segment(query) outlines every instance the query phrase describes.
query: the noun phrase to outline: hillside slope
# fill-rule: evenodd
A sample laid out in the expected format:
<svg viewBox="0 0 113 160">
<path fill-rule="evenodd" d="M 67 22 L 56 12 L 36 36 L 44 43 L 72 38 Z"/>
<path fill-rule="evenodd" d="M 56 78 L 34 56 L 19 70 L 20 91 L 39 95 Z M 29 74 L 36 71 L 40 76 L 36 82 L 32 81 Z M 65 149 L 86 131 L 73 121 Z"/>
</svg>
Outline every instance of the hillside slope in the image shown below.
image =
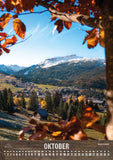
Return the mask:
<svg viewBox="0 0 113 160">
<path fill-rule="evenodd" d="M 46 68 L 39 65 L 32 66 L 23 70 L 20 71 L 15 74 L 18 77 L 20 77 L 24 79 L 24 80 L 28 80 L 36 83 L 47 84 L 57 85 L 62 86 L 75 86 L 85 88 L 100 88 L 102 89 L 106 87 L 105 80 L 105 66 L 103 61 L 99 60 L 95 60 L 91 61 L 90 60 L 88 61 L 79 61 L 75 63 L 74 61 L 63 63 L 49 67 Z"/>
</svg>

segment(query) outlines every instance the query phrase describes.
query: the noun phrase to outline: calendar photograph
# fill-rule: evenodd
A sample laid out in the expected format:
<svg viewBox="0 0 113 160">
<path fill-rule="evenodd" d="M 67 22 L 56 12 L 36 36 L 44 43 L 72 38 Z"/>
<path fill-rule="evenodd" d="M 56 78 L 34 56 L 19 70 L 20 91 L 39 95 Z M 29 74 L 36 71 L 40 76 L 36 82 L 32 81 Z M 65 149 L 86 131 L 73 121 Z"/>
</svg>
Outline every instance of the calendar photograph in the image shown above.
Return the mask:
<svg viewBox="0 0 113 160">
<path fill-rule="evenodd" d="M 112 0 L 24 0 L 0 0 L 0 160 L 14 160 L 48 159 L 90 159 L 107 159 L 111 160 L 113 157 L 113 100 L 113 8 L 113 4 Z"/>
</svg>

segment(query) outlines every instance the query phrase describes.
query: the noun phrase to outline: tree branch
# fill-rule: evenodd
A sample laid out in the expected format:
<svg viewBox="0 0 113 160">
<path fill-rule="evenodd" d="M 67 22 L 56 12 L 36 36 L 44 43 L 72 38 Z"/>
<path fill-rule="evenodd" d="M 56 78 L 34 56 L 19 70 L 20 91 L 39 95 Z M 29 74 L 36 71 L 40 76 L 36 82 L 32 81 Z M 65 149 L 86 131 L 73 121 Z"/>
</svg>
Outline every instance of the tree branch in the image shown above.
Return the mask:
<svg viewBox="0 0 113 160">
<path fill-rule="evenodd" d="M 49 9 L 38 12 L 31 12 L 21 13 L 17 14 L 20 16 L 21 15 L 34 14 L 40 14 L 44 13 L 48 11 L 48 10 Z"/>
<path fill-rule="evenodd" d="M 97 28 L 99 28 L 103 29 L 103 26 L 102 19 L 92 18 L 90 16 L 79 14 L 73 14 L 75 13 L 70 14 L 57 11 L 56 9 L 49 4 L 44 1 L 41 1 L 39 5 L 40 5 L 44 7 L 50 11 L 55 17 L 60 19 L 61 20 L 67 21 L 68 22 L 72 22 L 81 23 L 82 25 L 86 25 L 90 27 Z"/>
</svg>

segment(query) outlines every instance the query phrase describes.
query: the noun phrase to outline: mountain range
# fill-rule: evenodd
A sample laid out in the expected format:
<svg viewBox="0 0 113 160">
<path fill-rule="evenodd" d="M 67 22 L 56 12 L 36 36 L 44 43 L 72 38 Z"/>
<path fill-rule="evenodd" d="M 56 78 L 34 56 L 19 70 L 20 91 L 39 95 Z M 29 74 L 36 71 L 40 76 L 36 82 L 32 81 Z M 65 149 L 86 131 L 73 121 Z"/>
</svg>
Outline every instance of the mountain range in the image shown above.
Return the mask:
<svg viewBox="0 0 113 160">
<path fill-rule="evenodd" d="M 21 67 L 17 65 L 6 65 L 2 64 L 1 66 L 0 64 L 0 71 L 1 73 L 10 74 L 14 74 L 14 73 L 19 71 L 23 69 L 25 69 L 25 67 Z"/>
<path fill-rule="evenodd" d="M 2 71 L 2 72 L 15 75 L 17 78 L 21 78 L 25 81 L 31 81 L 36 83 L 45 84 L 50 84 L 60 86 L 76 86 L 82 88 L 99 88 L 103 89 L 106 88 L 105 79 L 105 61 L 104 59 L 94 58 L 93 59 L 80 57 L 75 55 L 69 55 L 71 56 L 57 57 L 51 58 L 44 61 L 36 65 L 33 65 L 29 67 L 22 67 L 22 68 L 18 66 L 6 66 L 2 65 L 2 67 L 0 65 L 0 73 L 2 68 Z"/>
</svg>

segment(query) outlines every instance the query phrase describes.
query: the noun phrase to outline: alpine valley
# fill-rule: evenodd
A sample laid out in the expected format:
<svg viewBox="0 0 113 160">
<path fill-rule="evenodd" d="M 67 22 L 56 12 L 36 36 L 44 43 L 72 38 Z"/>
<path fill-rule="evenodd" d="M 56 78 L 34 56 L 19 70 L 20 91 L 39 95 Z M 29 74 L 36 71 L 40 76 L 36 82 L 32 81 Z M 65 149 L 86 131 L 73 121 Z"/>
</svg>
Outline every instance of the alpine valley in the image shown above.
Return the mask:
<svg viewBox="0 0 113 160">
<path fill-rule="evenodd" d="M 0 65 L 0 72 L 8 74 L 13 74 L 15 77 L 20 78 L 24 81 L 29 81 L 40 84 L 49 84 L 59 86 L 75 86 L 81 88 L 97 88 L 104 89 L 106 88 L 105 77 L 105 61 L 104 59 L 94 58 L 93 59 L 80 57 L 75 55 L 69 55 L 71 56 L 58 57 L 47 59 L 43 62 L 39 63 L 39 64 L 28 67 L 27 68 L 23 67 L 22 68 L 18 66 L 10 66 Z"/>
</svg>

